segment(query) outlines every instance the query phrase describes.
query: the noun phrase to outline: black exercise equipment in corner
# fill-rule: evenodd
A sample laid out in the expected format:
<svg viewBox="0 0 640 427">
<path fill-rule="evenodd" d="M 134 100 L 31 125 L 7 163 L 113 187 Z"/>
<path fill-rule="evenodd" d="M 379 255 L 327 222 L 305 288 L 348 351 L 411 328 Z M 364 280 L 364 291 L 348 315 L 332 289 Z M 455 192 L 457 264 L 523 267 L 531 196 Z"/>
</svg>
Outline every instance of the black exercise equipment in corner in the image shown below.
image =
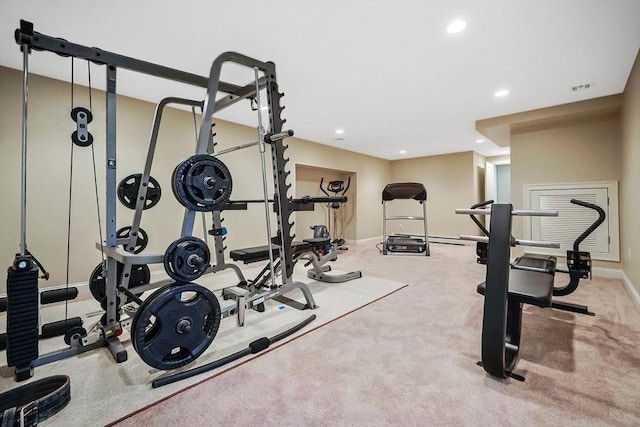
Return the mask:
<svg viewBox="0 0 640 427">
<path fill-rule="evenodd" d="M 383 231 L 382 254 L 387 255 L 393 253 L 404 254 L 423 255 L 428 256 L 430 255 L 426 208 L 427 192 L 423 184 L 419 183 L 404 182 L 402 183 L 392 183 L 385 186 L 382 193 L 383 215 Z M 387 216 L 386 203 L 398 199 L 412 199 L 418 201 L 422 207 L 423 212 L 422 216 Z M 422 222 L 424 234 L 419 235 L 397 234 L 387 236 L 387 221 L 391 220 L 417 220 Z"/>
<path fill-rule="evenodd" d="M 346 204 L 348 200 L 346 194 L 350 187 L 351 177 L 349 176 L 345 187 L 344 180 L 335 180 L 329 181 L 324 187 L 324 177 L 322 177 L 319 186 L 320 190 L 328 197 L 336 198 L 339 197 L 344 199 L 337 201 L 327 202 L 327 223 L 329 235 L 334 237 L 331 241 L 332 246 L 340 250 L 345 250 L 349 249 L 345 245 L 344 233 L 345 223 L 345 214 Z M 333 195 L 328 194 L 333 192 Z M 338 221 L 338 215 L 340 218 Z"/>
</svg>

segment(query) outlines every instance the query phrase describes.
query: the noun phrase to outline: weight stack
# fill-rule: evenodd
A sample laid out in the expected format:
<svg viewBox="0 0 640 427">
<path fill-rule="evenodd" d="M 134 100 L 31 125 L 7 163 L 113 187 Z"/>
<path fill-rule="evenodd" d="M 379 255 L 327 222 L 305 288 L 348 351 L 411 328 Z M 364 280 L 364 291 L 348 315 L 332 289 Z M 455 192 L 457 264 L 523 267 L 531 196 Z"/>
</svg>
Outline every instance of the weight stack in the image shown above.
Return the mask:
<svg viewBox="0 0 640 427">
<path fill-rule="evenodd" d="M 34 267 L 28 270 L 16 270 L 12 268 L 8 268 L 7 279 L 7 365 L 15 368 L 15 381 L 21 381 L 32 377 L 32 368 L 31 363 L 38 358 L 38 339 L 39 335 L 38 320 L 39 315 L 38 294 L 38 268 Z"/>
</svg>

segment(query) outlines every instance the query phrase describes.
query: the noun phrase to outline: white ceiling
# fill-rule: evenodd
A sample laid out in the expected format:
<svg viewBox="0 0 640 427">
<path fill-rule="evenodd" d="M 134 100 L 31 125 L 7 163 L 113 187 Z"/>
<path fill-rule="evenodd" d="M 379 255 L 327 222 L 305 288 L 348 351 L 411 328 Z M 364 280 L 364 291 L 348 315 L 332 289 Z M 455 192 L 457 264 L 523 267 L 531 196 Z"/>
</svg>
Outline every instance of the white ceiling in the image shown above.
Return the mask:
<svg viewBox="0 0 640 427">
<path fill-rule="evenodd" d="M 640 45 L 640 0 L 434 1 L 178 1 L 159 0 L 61 1 L 0 0 L 0 65 L 21 69 L 22 57 L 12 35 L 21 18 L 33 22 L 36 32 L 206 76 L 215 57 L 223 51 L 235 51 L 276 64 L 287 124 L 301 138 L 386 159 L 396 159 L 473 150 L 485 155 L 501 155 L 505 150 L 491 142 L 477 143 L 476 120 L 613 94 L 622 93 Z M 148 101 L 157 101 L 166 96 L 185 96 L 202 100 L 203 90 L 123 71 L 118 76 L 118 92 Z M 30 57 L 30 72 L 70 81 L 69 60 L 50 53 L 34 52 Z M 450 35 L 444 29 L 455 18 L 463 18 L 468 26 L 462 33 Z M 222 118 L 246 123 L 250 108 L 225 112 Z M 236 84 L 248 84 L 250 76 L 243 74 L 239 81 L 232 67 L 222 77 Z M 101 66 L 92 66 L 93 82 L 102 80 Z M 592 82 L 590 90 L 571 92 L 571 87 Z M 492 96 L 501 87 L 511 91 L 504 99 Z M 84 82 L 82 68 L 76 65 L 76 81 Z M 337 128 L 344 129 L 343 141 L 335 141 Z"/>
</svg>

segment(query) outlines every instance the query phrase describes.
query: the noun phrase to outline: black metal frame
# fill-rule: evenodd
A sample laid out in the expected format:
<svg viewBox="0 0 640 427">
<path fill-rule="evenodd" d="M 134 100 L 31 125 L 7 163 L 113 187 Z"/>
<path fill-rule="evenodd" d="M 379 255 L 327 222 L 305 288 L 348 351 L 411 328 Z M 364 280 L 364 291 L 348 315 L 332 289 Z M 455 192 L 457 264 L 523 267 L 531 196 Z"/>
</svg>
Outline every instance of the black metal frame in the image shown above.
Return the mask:
<svg viewBox="0 0 640 427">
<path fill-rule="evenodd" d="M 500 378 L 507 378 L 514 367 L 517 360 L 520 336 L 521 314 L 521 303 L 516 307 L 508 298 L 511 240 L 512 208 L 511 204 L 493 204 L 491 210 L 491 217 L 490 238 L 487 251 L 486 290 L 485 288 L 483 323 L 482 330 L 482 364 L 486 372 Z"/>
</svg>

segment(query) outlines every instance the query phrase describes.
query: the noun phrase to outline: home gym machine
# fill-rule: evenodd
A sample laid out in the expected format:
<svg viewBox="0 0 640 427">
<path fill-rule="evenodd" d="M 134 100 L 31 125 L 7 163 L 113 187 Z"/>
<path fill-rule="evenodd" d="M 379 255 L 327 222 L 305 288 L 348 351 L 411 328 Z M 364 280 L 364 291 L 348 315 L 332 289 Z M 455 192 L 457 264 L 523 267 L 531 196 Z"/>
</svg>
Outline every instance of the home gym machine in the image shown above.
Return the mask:
<svg viewBox="0 0 640 427">
<path fill-rule="evenodd" d="M 299 206 L 287 195 L 289 190 L 285 138 L 293 135 L 292 131 L 282 129 L 284 122 L 274 63 L 261 61 L 233 52 L 223 53 L 214 60 L 208 77 L 197 75 L 67 41 L 35 32 L 32 23 L 22 21 L 14 36 L 23 53 L 23 161 L 21 253 L 17 256 L 8 276 L 8 303 L 7 353 L 10 366 L 15 368 L 17 380 L 31 377 L 33 367 L 65 358 L 102 346 L 107 346 L 117 363 L 127 360 L 127 352 L 118 338 L 125 327 L 130 327 L 133 347 L 146 364 L 160 370 L 175 369 L 192 362 L 208 348 L 215 336 L 222 318 L 235 316 L 239 325 L 243 323 L 245 310 L 256 308 L 266 300 L 280 296 L 295 289 L 301 289 L 308 308 L 315 308 L 316 304 L 306 284 L 293 280 L 294 259 L 291 215 Z M 106 67 L 106 239 L 96 244 L 105 260 L 93 277 L 95 290 L 99 291 L 104 314 L 96 326 L 88 333 L 80 331 L 72 337 L 68 348 L 39 356 L 37 344 L 37 268 L 26 250 L 24 226 L 26 193 L 25 170 L 26 153 L 28 56 L 33 51 L 47 51 L 63 56 L 90 61 Z M 258 140 L 243 146 L 258 146 L 260 151 L 270 265 L 272 271 L 277 257 L 281 271 L 279 284 L 274 278 L 267 289 L 251 295 L 239 291 L 230 306 L 221 307 L 215 295 L 208 289 L 193 282 L 204 274 L 216 270 L 211 265 L 211 254 L 207 244 L 193 235 L 196 212 L 211 212 L 215 222 L 209 233 L 216 238 L 225 235 L 218 213 L 229 208 L 232 181 L 229 169 L 213 154 L 212 133 L 214 113 L 246 99 L 268 108 L 268 127 L 264 128 L 258 107 Z M 154 146 L 162 107 L 169 102 L 202 107 L 202 116 L 194 155 L 178 163 L 171 176 L 173 194 L 185 208 L 180 235 L 162 254 L 146 254 L 143 249 L 148 238 L 139 226 L 141 211 L 156 204 L 160 197 L 159 184 L 149 176 L 153 147 L 149 152 L 144 172 L 128 176 L 118 185 L 116 181 L 116 85 L 119 68 L 207 89 L 203 102 L 175 99 L 161 103 L 156 111 L 152 141 Z M 255 80 L 242 86 L 220 81 L 222 66 L 231 63 L 253 69 Z M 72 137 L 73 143 L 82 146 L 91 145 L 92 139 L 85 128 L 90 119 L 84 110 L 75 111 L 77 130 Z M 116 199 L 136 211 L 132 226 L 117 230 Z M 171 280 L 150 284 L 146 278 L 148 264 L 163 264 Z M 274 195 L 270 202 L 267 192 L 266 151 L 270 149 Z M 126 300 L 139 304 L 133 317 L 121 317 Z M 276 212 L 277 236 L 271 236 L 270 208 Z M 154 287 L 158 288 L 142 302 L 139 293 Z M 265 105 L 260 102 L 261 91 L 266 97 Z M 143 279 L 132 280 L 136 274 Z"/>
<path fill-rule="evenodd" d="M 341 197 L 344 200 L 327 203 L 327 224 L 329 235 L 334 237 L 331 241 L 332 247 L 341 250 L 346 250 L 344 237 L 345 217 L 345 208 L 347 200 L 346 194 L 350 186 L 351 177 L 349 176 L 345 187 L 343 180 L 334 180 L 330 181 L 323 187 L 324 177 L 322 177 L 319 186 L 320 190 L 328 197 L 332 197 L 329 193 L 333 193 L 333 197 Z"/>
<path fill-rule="evenodd" d="M 427 224 L 427 215 L 426 208 L 427 192 L 423 184 L 419 183 L 403 182 L 405 183 L 393 183 L 386 185 L 382 193 L 383 215 L 383 231 L 382 254 L 386 255 L 391 253 L 406 254 L 430 255 Z M 418 201 L 422 206 L 423 216 L 387 216 L 386 205 L 388 201 L 392 201 L 397 199 L 412 199 Z M 387 236 L 387 221 L 392 220 L 413 220 L 422 221 L 424 234 L 420 235 L 416 235 L 396 234 Z"/>
<path fill-rule="evenodd" d="M 587 202 L 571 198 L 570 203 L 590 209 L 597 213 L 597 219 L 581 234 L 573 241 L 572 250 L 566 250 L 567 269 L 557 268 L 557 257 L 553 255 L 535 254 L 526 253 L 518 258 L 511 264 L 511 268 L 546 273 L 553 276 L 557 272 L 569 275 L 569 282 L 564 285 L 553 287 L 553 296 L 564 296 L 569 295 L 576 291 L 581 279 L 590 279 L 592 265 L 590 252 L 580 250 L 580 244 L 598 228 L 606 219 L 605 211 L 600 206 Z M 552 307 L 558 309 L 582 314 L 593 315 L 586 306 L 567 302 L 553 301 Z M 477 263 L 482 264 L 487 264 L 487 242 L 478 242 L 476 247 Z M 487 237 L 490 233 L 472 213 L 470 217 Z M 476 209 L 492 205 L 493 199 L 473 205 L 470 209 Z"/>
<path fill-rule="evenodd" d="M 461 239 L 487 243 L 486 280 L 477 286 L 477 291 L 484 296 L 482 332 L 482 359 L 479 364 L 490 374 L 499 378 L 511 377 L 524 382 L 524 377 L 514 373 L 520 349 L 523 304 L 529 304 L 543 308 L 552 306 L 553 274 L 510 268 L 510 252 L 512 246 L 519 245 L 552 248 L 559 248 L 559 243 L 554 243 L 514 239 L 511 233 L 512 215 L 525 216 L 558 216 L 558 211 L 535 211 L 513 210 L 511 204 L 493 204 L 490 209 L 456 209 L 457 214 L 473 214 L 491 215 L 489 236 L 460 236 Z"/>
</svg>

